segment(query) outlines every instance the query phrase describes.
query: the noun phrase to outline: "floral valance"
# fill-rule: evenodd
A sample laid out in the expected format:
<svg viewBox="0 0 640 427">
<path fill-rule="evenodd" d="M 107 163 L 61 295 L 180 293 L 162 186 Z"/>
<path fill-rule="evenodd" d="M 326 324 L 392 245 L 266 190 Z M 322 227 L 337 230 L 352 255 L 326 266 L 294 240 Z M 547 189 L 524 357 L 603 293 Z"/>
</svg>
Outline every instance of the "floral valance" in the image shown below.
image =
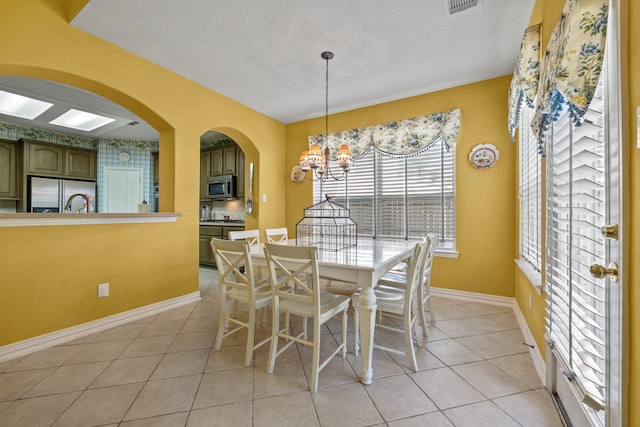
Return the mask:
<svg viewBox="0 0 640 427">
<path fill-rule="evenodd" d="M 518 126 L 520 110 L 523 102 L 527 102 L 528 105 L 532 106 L 536 97 L 539 84 L 539 80 L 541 41 L 541 24 L 537 24 L 526 29 L 522 40 L 519 57 L 514 72 L 509 93 L 509 116 L 508 121 L 511 138 L 513 141 L 515 134 L 515 130 Z"/>
<path fill-rule="evenodd" d="M 544 58 L 540 76 L 539 99 L 533 130 L 538 136 L 542 152 L 542 134 L 557 117 L 563 109 L 568 108 L 572 117 L 577 124 L 581 123 L 595 93 L 602 69 L 606 39 L 609 0 L 566 0 L 562 15 L 553 33 Z"/>
<path fill-rule="evenodd" d="M 390 154 L 407 155 L 420 151 L 429 147 L 439 140 L 443 141 L 449 149 L 453 147 L 457 141 L 460 125 L 460 109 L 455 109 L 444 112 L 365 127 L 329 133 L 327 145 L 332 153 L 336 153 L 340 144 L 348 144 L 354 158 L 363 154 L 373 147 Z M 308 136 L 309 144 L 317 144 L 321 147 L 325 147 L 325 135 Z"/>
</svg>

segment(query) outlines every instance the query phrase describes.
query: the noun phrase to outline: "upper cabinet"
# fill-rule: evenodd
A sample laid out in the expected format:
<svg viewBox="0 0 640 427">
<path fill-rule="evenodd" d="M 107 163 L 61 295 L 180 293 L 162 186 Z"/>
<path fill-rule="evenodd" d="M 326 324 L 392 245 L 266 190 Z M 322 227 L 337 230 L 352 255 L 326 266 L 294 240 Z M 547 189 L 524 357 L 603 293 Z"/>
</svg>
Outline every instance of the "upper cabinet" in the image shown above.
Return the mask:
<svg viewBox="0 0 640 427">
<path fill-rule="evenodd" d="M 154 152 L 153 154 L 152 152 L 153 160 L 153 184 L 158 186 L 159 182 L 159 152 Z"/>
<path fill-rule="evenodd" d="M 17 156 L 19 155 L 18 145 L 14 142 L 4 140 L 0 140 L 0 199 L 16 199 L 18 195 L 18 174 L 17 170 L 18 160 Z"/>
<path fill-rule="evenodd" d="M 222 148 L 223 154 L 223 171 L 222 175 L 231 175 L 236 174 L 236 146 L 230 146 Z"/>
<path fill-rule="evenodd" d="M 26 144 L 28 152 L 26 170 L 28 174 L 32 174 L 62 177 L 82 178 L 96 180 L 97 153 L 95 151 L 73 147 L 39 143 L 28 141 Z"/>
<path fill-rule="evenodd" d="M 245 165 L 245 157 L 244 152 L 239 148 L 241 147 L 236 147 L 236 155 L 235 153 L 236 161 L 237 183 L 237 198 L 241 199 L 245 197 L 245 175 L 244 171 Z"/>
<path fill-rule="evenodd" d="M 97 175 L 96 171 L 97 153 L 93 151 L 74 148 L 65 148 L 65 176 L 79 178 L 96 179 Z"/>
</svg>

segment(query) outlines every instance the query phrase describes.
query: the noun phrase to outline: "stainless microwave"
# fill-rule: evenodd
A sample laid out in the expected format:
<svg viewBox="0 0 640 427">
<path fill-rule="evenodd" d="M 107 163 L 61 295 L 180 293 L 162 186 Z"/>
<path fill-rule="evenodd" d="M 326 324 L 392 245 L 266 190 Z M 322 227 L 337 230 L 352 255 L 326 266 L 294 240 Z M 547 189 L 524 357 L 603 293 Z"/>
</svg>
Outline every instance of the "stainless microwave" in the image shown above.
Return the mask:
<svg viewBox="0 0 640 427">
<path fill-rule="evenodd" d="M 207 187 L 207 193 L 210 198 L 215 199 L 227 199 L 236 197 L 236 175 L 222 175 L 208 178 Z"/>
</svg>

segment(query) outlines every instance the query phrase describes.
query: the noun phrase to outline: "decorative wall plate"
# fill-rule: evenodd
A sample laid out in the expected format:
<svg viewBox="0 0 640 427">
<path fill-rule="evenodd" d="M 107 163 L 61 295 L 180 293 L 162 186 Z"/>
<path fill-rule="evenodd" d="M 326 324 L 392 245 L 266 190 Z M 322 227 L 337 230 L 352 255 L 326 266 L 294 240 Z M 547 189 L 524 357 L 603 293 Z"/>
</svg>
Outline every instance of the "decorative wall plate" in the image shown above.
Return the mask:
<svg viewBox="0 0 640 427">
<path fill-rule="evenodd" d="M 131 157 L 129 153 L 127 152 L 120 152 L 118 157 L 121 162 L 127 162 L 129 161 Z"/>
<path fill-rule="evenodd" d="M 477 168 L 490 168 L 495 164 L 499 157 L 499 151 L 494 145 L 490 144 L 481 144 L 474 146 L 469 156 L 469 160 L 472 165 Z"/>
</svg>

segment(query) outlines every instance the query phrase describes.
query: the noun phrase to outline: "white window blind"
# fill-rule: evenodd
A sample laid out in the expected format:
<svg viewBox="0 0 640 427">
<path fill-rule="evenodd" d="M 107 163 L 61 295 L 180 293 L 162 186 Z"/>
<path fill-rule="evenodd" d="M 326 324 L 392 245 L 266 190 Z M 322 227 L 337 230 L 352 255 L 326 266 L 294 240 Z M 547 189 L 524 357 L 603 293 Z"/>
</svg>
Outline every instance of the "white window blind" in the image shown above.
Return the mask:
<svg viewBox="0 0 640 427">
<path fill-rule="evenodd" d="M 591 264 L 605 265 L 605 243 L 600 233 L 600 228 L 604 223 L 606 204 L 606 193 L 604 108 L 602 79 L 582 126 L 575 126 L 566 111 L 553 125 L 549 136 L 547 168 L 547 267 L 546 271 L 547 301 L 547 333 L 550 344 L 567 368 L 565 375 L 577 385 L 584 403 L 592 413 L 602 415 L 604 407 L 606 378 L 606 321 L 605 280 L 594 279 L 589 272 Z"/>
<path fill-rule="evenodd" d="M 357 225 L 357 234 L 366 236 L 410 238 L 431 235 L 438 235 L 438 248 L 442 250 L 455 250 L 455 151 L 453 147 L 448 147 L 441 139 L 428 148 L 410 155 L 390 155 L 372 147 L 363 155 L 358 157 L 346 181 L 338 181 L 330 180 L 324 183 L 316 182 L 314 186 L 314 199 L 317 203 L 327 193 L 334 195 L 333 201 L 349 209 L 351 217 Z"/>
<path fill-rule="evenodd" d="M 541 163 L 535 134 L 531 131 L 531 121 L 534 116 L 535 109 L 525 104 L 522 108 L 519 127 L 519 204 L 520 210 L 519 214 L 520 224 L 520 259 L 526 262 L 537 272 L 541 272 L 542 252 L 541 231 L 542 227 L 541 190 Z"/>
</svg>

